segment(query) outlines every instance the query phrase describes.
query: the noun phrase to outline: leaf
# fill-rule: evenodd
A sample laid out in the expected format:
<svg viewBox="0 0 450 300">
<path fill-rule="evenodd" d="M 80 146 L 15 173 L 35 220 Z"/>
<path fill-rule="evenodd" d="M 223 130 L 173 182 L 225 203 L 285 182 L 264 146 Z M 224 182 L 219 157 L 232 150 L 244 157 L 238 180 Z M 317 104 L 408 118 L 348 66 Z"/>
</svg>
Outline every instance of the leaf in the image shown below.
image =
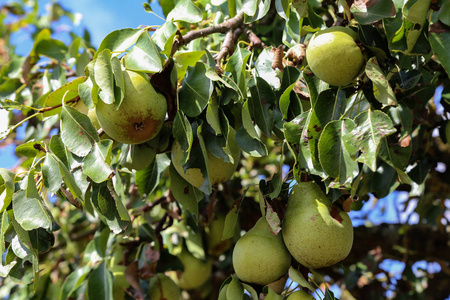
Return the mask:
<svg viewBox="0 0 450 300">
<path fill-rule="evenodd" d="M 212 94 L 213 90 L 213 84 L 211 80 L 205 76 L 205 74 L 207 67 L 204 63 L 198 62 L 194 68 L 188 68 L 188 76 L 183 79 L 182 86 L 179 91 L 179 99 L 180 109 L 189 117 L 194 117 L 199 115 L 206 107 Z"/>
<path fill-rule="evenodd" d="M 250 17 L 255 15 L 258 5 L 259 0 L 243 0 L 242 3 L 242 10 L 246 15 L 250 16 Z"/>
<path fill-rule="evenodd" d="M 14 216 L 17 221 L 24 229 L 29 231 L 34 229 L 41 228 L 50 229 L 54 221 L 53 217 L 41 198 L 27 198 L 25 190 L 19 190 L 14 194 L 12 202 L 13 202 L 13 208 Z"/>
<path fill-rule="evenodd" d="M 266 47 L 261 53 L 258 57 L 255 63 L 255 66 L 258 76 L 264 79 L 268 83 L 275 89 L 280 88 L 281 84 L 281 78 L 282 74 L 280 71 L 272 69 L 272 64 L 274 57 L 274 53 L 270 51 L 270 47 Z"/>
<path fill-rule="evenodd" d="M 108 48 L 98 54 L 97 59 L 94 66 L 94 75 L 95 81 L 101 90 L 100 97 L 105 103 L 110 104 L 115 103 L 117 107 L 115 96 L 114 87 L 115 87 L 114 80 L 114 76 L 111 63 L 111 52 Z"/>
<path fill-rule="evenodd" d="M 308 16 L 308 1 L 306 0 L 293 0 L 292 3 L 292 7 L 294 8 L 297 13 L 299 18 L 301 19 Z"/>
<path fill-rule="evenodd" d="M 10 225 L 10 221 L 9 219 L 8 212 L 4 211 L 0 212 L 0 251 L 1 253 L 5 253 L 5 234 L 7 231 Z M 1 264 L 0 262 L 0 269 L 1 269 L 1 265 L 3 264 L 3 260 Z M 0 276 L 2 276 L 2 271 L 0 270 Z"/>
<path fill-rule="evenodd" d="M 428 12 L 430 9 L 431 0 L 409 0 L 404 4 L 403 8 L 404 24 L 403 24 L 405 31 L 407 47 L 407 53 L 412 53 L 415 46 L 418 41 L 421 34 L 424 26 L 427 19 Z"/>
<path fill-rule="evenodd" d="M 15 184 L 14 180 L 15 174 L 8 170 L 3 168 L 0 168 L 0 213 L 4 211 L 10 204 L 13 198 L 13 196 L 15 189 Z"/>
<path fill-rule="evenodd" d="M 232 206 L 232 207 L 228 213 L 227 214 L 225 218 L 224 226 L 222 236 L 222 240 L 227 240 L 225 239 L 231 238 L 235 235 L 237 222 L 238 222 L 239 210 L 239 206 L 235 202 Z"/>
<path fill-rule="evenodd" d="M 252 23 L 264 17 L 268 12 L 270 8 L 271 0 L 258 0 L 259 3 L 255 14 L 251 16 L 244 15 L 244 22 L 247 24 Z"/>
<path fill-rule="evenodd" d="M 93 126 L 88 116 L 81 113 L 74 108 L 66 106 L 63 106 L 61 113 L 61 138 L 67 148 L 76 155 L 82 157 L 86 156 L 92 149 L 95 143 L 99 141 L 97 130 Z"/>
<path fill-rule="evenodd" d="M 232 74 L 232 80 L 238 85 L 240 89 L 242 94 L 246 94 L 246 65 L 251 53 L 249 50 L 238 47 L 234 52 L 228 60 L 224 70 Z"/>
<path fill-rule="evenodd" d="M 397 101 L 394 93 L 386 77 L 383 73 L 377 61 L 376 57 L 372 57 L 366 64 L 365 70 L 368 77 L 372 80 L 373 84 L 373 90 L 375 98 L 381 103 L 385 106 L 390 105 L 397 105 Z"/>
<path fill-rule="evenodd" d="M 39 199 L 41 198 L 37 189 L 36 185 L 35 176 L 35 172 L 34 174 L 35 169 L 33 168 L 31 168 L 28 173 L 28 174 L 24 179 L 26 195 L 27 198 L 32 198 Z"/>
<path fill-rule="evenodd" d="M 68 49 L 66 45 L 61 41 L 53 39 L 44 39 L 40 41 L 34 46 L 34 50 L 36 54 L 39 54 L 61 62 L 65 60 Z"/>
<path fill-rule="evenodd" d="M 17 146 L 15 150 L 17 156 L 24 156 L 29 158 L 33 158 L 37 156 L 40 152 L 42 150 L 44 150 L 44 144 L 41 142 L 33 140 L 31 140 L 23 144 Z"/>
<path fill-rule="evenodd" d="M 34 249 L 39 253 L 43 253 L 49 250 L 55 243 L 55 239 L 54 235 L 50 232 L 43 228 L 37 228 L 39 229 L 35 229 L 28 232 L 31 244 Z M 56 227 L 59 229 L 59 226 Z"/>
<path fill-rule="evenodd" d="M 357 0 L 351 5 L 350 9 L 358 23 L 365 24 L 371 24 L 381 19 L 393 17 L 397 14 L 396 13 L 394 3 L 390 0 L 374 0 L 376 1 L 368 0 Z"/>
<path fill-rule="evenodd" d="M 48 95 L 45 100 L 44 108 L 49 107 L 53 107 L 61 104 L 64 97 L 68 100 L 74 99 L 78 94 L 78 89 L 79 85 L 83 83 L 86 79 L 86 77 L 80 77 L 62 86 Z M 43 116 L 48 117 L 57 114 L 61 113 L 61 107 L 44 112 Z"/>
<path fill-rule="evenodd" d="M 432 48 L 435 54 L 439 60 L 447 74 L 447 76 L 450 76 L 450 54 L 448 50 L 450 46 L 450 31 L 445 31 L 447 32 L 437 33 L 431 32 L 429 36 L 429 40 Z"/>
<path fill-rule="evenodd" d="M 144 32 L 139 38 L 136 43 L 127 54 L 124 59 L 124 64 L 126 68 L 130 70 L 143 72 L 150 73 L 156 73 L 161 71 L 163 66 L 163 60 L 159 53 L 156 45 L 148 33 L 149 32 Z"/>
<path fill-rule="evenodd" d="M 293 281 L 297 283 L 302 287 L 307 288 L 312 292 L 315 293 L 315 289 L 314 288 L 305 278 L 301 272 L 295 269 L 291 266 L 289 269 L 288 274 L 289 272 L 289 278 Z"/>
<path fill-rule="evenodd" d="M 382 141 L 380 150 L 379 154 L 381 159 L 388 164 L 394 168 L 400 170 L 405 170 L 409 163 L 409 160 L 411 156 L 413 147 L 410 145 L 406 147 L 402 147 L 402 146 L 398 144 L 390 145 L 387 138 L 383 138 Z"/>
<path fill-rule="evenodd" d="M 244 293 L 244 289 L 237 276 L 232 276 L 232 279 L 228 286 L 226 290 L 226 298 L 229 299 L 237 299 L 235 300 L 243 299 Z"/>
<path fill-rule="evenodd" d="M 183 21 L 189 23 L 197 23 L 203 20 L 203 15 L 202 11 L 189 0 L 180 0 L 170 12 L 165 19 L 168 21 Z"/>
<path fill-rule="evenodd" d="M 97 143 L 95 143 L 93 149 L 89 154 L 84 157 L 83 162 L 83 172 L 96 183 L 100 183 L 107 180 L 113 171 L 106 161 L 110 160 L 113 142 L 110 140 L 104 140 Z"/>
<path fill-rule="evenodd" d="M 180 146 L 183 151 L 183 155 L 180 161 L 183 164 L 188 160 L 193 141 L 193 135 L 192 128 L 188 120 L 182 110 L 178 110 L 173 123 L 172 129 L 173 135 L 175 139 L 180 145 Z"/>
<path fill-rule="evenodd" d="M 83 266 L 81 267 L 76 269 L 66 277 L 62 286 L 60 290 L 59 297 L 60 300 L 65 300 L 71 296 L 82 284 L 84 280 L 89 273 L 90 269 L 88 266 Z"/>
<path fill-rule="evenodd" d="M 107 268 L 106 263 L 104 260 L 99 266 L 90 273 L 87 282 L 86 293 L 87 299 L 104 300 L 113 299 L 113 276 L 111 272 Z"/>
<path fill-rule="evenodd" d="M 273 210 L 272 206 L 268 203 L 267 204 L 267 208 L 265 217 L 270 229 L 271 233 L 275 235 L 279 234 L 279 233 L 281 230 L 281 222 L 279 217 L 277 213 Z M 264 199 L 262 198 L 264 197 L 260 197 L 260 200 Z"/>
<path fill-rule="evenodd" d="M 318 145 L 319 157 L 321 165 L 325 172 L 330 176 L 336 179 L 340 184 L 345 186 L 350 184 L 359 171 L 357 162 L 350 156 L 345 147 L 343 137 L 355 127 L 355 125 L 353 121 L 349 119 L 344 119 L 342 120 L 337 120 L 329 122 L 325 127 L 320 137 Z"/>
<path fill-rule="evenodd" d="M 135 176 L 140 195 L 151 195 L 155 190 L 158 186 L 160 180 L 169 166 L 171 161 L 165 154 L 161 154 L 156 156 L 156 158 L 150 166 L 143 170 L 137 171 Z"/>
<path fill-rule="evenodd" d="M 259 77 L 255 77 L 247 83 L 248 89 L 249 87 L 251 93 L 251 97 L 248 102 L 250 112 L 255 122 L 265 135 L 269 137 L 271 136 L 272 131 L 274 124 L 274 120 L 273 111 L 276 106 L 276 99 L 272 89 L 268 83 L 263 79 Z"/>
<path fill-rule="evenodd" d="M 171 190 L 173 194 L 175 199 L 187 210 L 196 215 L 198 214 L 198 203 L 204 196 L 202 192 L 184 180 L 178 173 L 172 163 L 169 170 L 171 181 Z"/>
<path fill-rule="evenodd" d="M 357 160 L 366 164 L 374 173 L 376 170 L 376 159 L 378 155 L 382 138 L 396 132 L 393 126 L 391 119 L 384 113 L 380 111 L 374 111 L 370 110 L 361 113 L 354 119 L 356 126 L 352 131 L 344 135 L 344 142 L 347 150 L 353 158 L 359 150 L 361 152 Z"/>
<path fill-rule="evenodd" d="M 152 39 L 158 47 L 162 50 L 161 54 L 168 56 L 169 56 L 171 52 L 174 39 L 176 35 L 177 29 L 176 25 L 171 21 L 167 21 L 153 33 L 152 38 Z"/>
<path fill-rule="evenodd" d="M 248 153 L 252 156 L 259 157 L 266 156 L 268 153 L 266 146 L 259 138 L 253 138 L 249 133 L 244 127 L 240 127 L 236 134 L 236 140 L 238 145 L 243 151 Z"/>
<path fill-rule="evenodd" d="M 94 59 L 98 58 L 97 57 L 103 50 L 108 49 L 112 52 L 124 52 L 134 44 L 135 44 L 138 39 L 145 29 L 139 29 L 126 28 L 122 29 L 116 30 L 108 34 L 102 41 L 95 55 L 94 54 Z"/>
<path fill-rule="evenodd" d="M 182 81 L 184 78 L 188 67 L 194 67 L 205 54 L 205 51 L 201 50 L 203 51 L 177 51 L 174 57 L 176 64 L 177 75 L 178 81 Z"/>
<path fill-rule="evenodd" d="M 103 184 L 93 184 L 92 200 L 92 204 L 95 209 L 99 215 L 100 219 L 116 234 L 122 232 L 129 224 L 129 222 L 122 219 L 116 206 L 116 202 L 106 184 L 102 183 Z"/>
</svg>

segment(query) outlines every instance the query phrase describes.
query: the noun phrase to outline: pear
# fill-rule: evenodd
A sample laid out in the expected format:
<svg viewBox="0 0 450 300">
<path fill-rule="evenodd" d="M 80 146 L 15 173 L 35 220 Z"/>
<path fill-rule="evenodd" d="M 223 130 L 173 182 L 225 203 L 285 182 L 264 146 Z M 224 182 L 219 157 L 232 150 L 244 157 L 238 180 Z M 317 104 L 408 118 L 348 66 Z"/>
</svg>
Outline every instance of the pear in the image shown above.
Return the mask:
<svg viewBox="0 0 450 300">
<path fill-rule="evenodd" d="M 195 289 L 201 286 L 208 280 L 211 275 L 212 271 L 212 265 L 210 260 L 205 261 L 201 260 L 192 255 L 184 246 L 182 250 L 178 256 L 184 267 L 184 272 L 176 271 L 171 272 L 170 276 L 181 289 Z"/>
<path fill-rule="evenodd" d="M 289 196 L 286 213 L 284 217 L 282 230 L 284 241 L 288 250 L 298 262 L 307 267 L 313 269 L 325 267 L 333 265 L 347 257 L 351 249 L 353 242 L 353 229 L 351 221 L 347 213 L 332 204 L 323 193 L 318 185 L 314 182 L 301 182 L 293 188 Z"/>
<path fill-rule="evenodd" d="M 291 256 L 285 246 L 281 234 L 273 235 L 265 218 L 261 217 L 257 222 L 250 230 L 239 239 L 235 246 L 232 257 L 233 265 L 236 274 L 241 281 L 262 285 L 266 285 L 279 279 L 287 273 L 291 263 Z"/>
<path fill-rule="evenodd" d="M 314 34 L 310 40 L 306 52 L 306 57 L 310 68 L 317 77 L 331 85 L 338 86 L 342 86 L 350 84 L 353 80 L 361 71 L 365 61 L 360 48 L 356 43 L 357 35 L 349 28 L 341 27 L 337 26 L 320 31 Z"/>
<path fill-rule="evenodd" d="M 222 239 L 225 222 L 226 217 L 225 214 L 219 213 L 214 220 L 212 220 L 208 227 L 207 235 L 208 239 L 208 249 L 210 254 L 215 257 L 219 257 L 223 253 L 230 248 L 234 241 L 230 238 L 223 240 Z M 237 229 L 235 232 L 238 233 Z"/>
<path fill-rule="evenodd" d="M 291 294 L 290 294 L 286 300 L 315 300 L 315 298 L 307 292 L 300 290 L 295 292 Z"/>
<path fill-rule="evenodd" d="M 96 114 L 99 122 L 105 133 L 113 139 L 121 143 L 130 144 L 139 144 L 147 141 L 155 137 L 159 132 L 163 125 L 167 111 L 167 103 L 165 97 L 157 92 L 151 84 L 147 75 L 143 73 L 127 70 L 123 71 L 125 87 L 123 100 L 118 109 L 114 103 L 108 104 L 99 99 L 96 108 Z"/>
<path fill-rule="evenodd" d="M 148 293 L 151 300 L 181 300 L 181 293 L 179 288 L 174 281 L 164 274 L 159 273 L 150 279 Z"/>
</svg>

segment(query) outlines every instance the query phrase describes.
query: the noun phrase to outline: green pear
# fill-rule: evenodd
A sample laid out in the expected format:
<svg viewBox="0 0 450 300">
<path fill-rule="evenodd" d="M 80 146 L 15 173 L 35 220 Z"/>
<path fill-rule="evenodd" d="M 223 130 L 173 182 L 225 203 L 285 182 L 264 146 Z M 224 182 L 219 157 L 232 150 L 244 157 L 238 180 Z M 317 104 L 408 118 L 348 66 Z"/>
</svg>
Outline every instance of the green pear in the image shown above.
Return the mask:
<svg viewBox="0 0 450 300">
<path fill-rule="evenodd" d="M 183 247 L 182 251 L 177 255 L 184 267 L 184 271 L 171 271 L 170 276 L 181 289 L 195 289 L 201 286 L 210 278 L 212 271 L 212 265 L 210 260 L 205 261 L 201 260 L 192 255 L 187 249 Z"/>
<path fill-rule="evenodd" d="M 233 158 L 234 162 L 225 161 L 223 158 L 219 158 L 208 151 L 207 155 L 208 163 L 208 172 L 210 179 L 211 185 L 224 182 L 230 179 L 236 169 L 239 162 L 240 154 L 240 149 L 236 142 L 235 135 L 236 133 L 234 129 L 230 127 L 230 129 L 227 142 L 230 148 L 231 155 Z M 188 182 L 195 187 L 200 188 L 204 180 L 203 174 L 199 168 L 189 168 L 185 170 L 183 169 L 183 165 L 180 163 L 183 155 L 183 152 L 179 143 L 175 141 L 172 147 L 171 155 L 173 164 L 178 173 Z"/>
<path fill-rule="evenodd" d="M 179 288 L 175 282 L 170 278 L 164 274 L 159 273 L 150 279 L 148 292 L 150 300 L 181 300 L 181 292 Z"/>
<path fill-rule="evenodd" d="M 290 294 L 286 300 L 315 300 L 315 298 L 313 296 L 306 292 L 302 290 L 300 290 Z"/>
<path fill-rule="evenodd" d="M 312 182 L 302 182 L 294 186 L 289 196 L 286 212 L 284 217 L 282 230 L 284 241 L 288 250 L 298 262 L 307 267 L 313 269 L 325 267 L 333 265 L 347 257 L 352 247 L 353 241 L 353 229 L 351 221 L 347 213 L 332 204 L 324 194 L 316 183 Z"/>
<path fill-rule="evenodd" d="M 208 239 L 208 248 L 211 255 L 215 257 L 219 257 L 223 253 L 230 248 L 233 243 L 231 238 L 223 240 L 222 239 L 226 216 L 223 214 L 218 214 L 214 220 L 212 220 L 208 227 L 207 235 Z"/>
<path fill-rule="evenodd" d="M 124 98 L 118 109 L 114 103 L 108 104 L 99 99 L 96 108 L 96 114 L 99 122 L 104 131 L 113 139 L 121 143 L 130 144 L 138 144 L 143 143 L 155 137 L 159 132 L 163 125 L 167 111 L 167 103 L 165 97 L 157 92 L 151 84 L 147 75 L 142 73 L 126 70 L 121 73 L 123 73 L 125 85 L 124 92 Z"/>
<path fill-rule="evenodd" d="M 239 239 L 235 246 L 232 257 L 233 265 L 236 275 L 243 281 L 262 285 L 266 285 L 275 281 L 284 276 L 287 272 L 291 263 L 291 257 L 283 242 L 282 234 L 273 235 L 265 218 L 261 217 L 257 222 L 250 230 Z"/>
<path fill-rule="evenodd" d="M 333 27 L 315 33 L 309 42 L 306 52 L 306 57 L 310 68 L 317 77 L 331 85 L 338 86 L 344 86 L 350 84 L 361 71 L 365 61 L 362 51 L 356 43 L 357 35 L 350 28 L 340 27 Z"/>
</svg>

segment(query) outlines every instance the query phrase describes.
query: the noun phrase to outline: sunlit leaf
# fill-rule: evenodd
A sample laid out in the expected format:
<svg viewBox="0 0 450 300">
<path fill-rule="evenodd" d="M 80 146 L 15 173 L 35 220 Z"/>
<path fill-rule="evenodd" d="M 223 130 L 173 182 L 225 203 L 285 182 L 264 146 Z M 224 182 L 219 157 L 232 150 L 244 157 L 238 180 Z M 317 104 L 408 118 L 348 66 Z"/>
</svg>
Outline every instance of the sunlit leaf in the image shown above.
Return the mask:
<svg viewBox="0 0 450 300">
<path fill-rule="evenodd" d="M 131 70 L 144 72 L 148 73 L 152 73 L 161 72 L 163 64 L 163 60 L 154 42 L 147 32 L 144 32 L 139 38 L 136 43 L 127 54 L 124 60 L 124 64 L 127 69 Z"/>
<path fill-rule="evenodd" d="M 189 23 L 196 23 L 202 21 L 203 17 L 202 11 L 198 7 L 193 4 L 191 0 L 180 0 L 170 12 L 167 16 L 166 21 L 183 21 Z"/>
<path fill-rule="evenodd" d="M 27 198 L 25 190 L 19 190 L 14 194 L 13 199 L 14 216 L 18 223 L 26 230 L 30 230 L 39 228 L 43 228 L 50 229 L 54 221 L 53 217 L 50 212 L 41 198 Z"/>
</svg>

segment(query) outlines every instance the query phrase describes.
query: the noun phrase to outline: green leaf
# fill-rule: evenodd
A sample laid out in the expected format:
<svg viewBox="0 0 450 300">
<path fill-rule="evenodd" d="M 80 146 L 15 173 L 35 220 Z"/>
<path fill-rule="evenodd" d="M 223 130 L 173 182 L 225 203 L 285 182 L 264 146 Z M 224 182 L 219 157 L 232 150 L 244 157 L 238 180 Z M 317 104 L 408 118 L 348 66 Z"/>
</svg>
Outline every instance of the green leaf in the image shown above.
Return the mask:
<svg viewBox="0 0 450 300">
<path fill-rule="evenodd" d="M 82 157 L 86 156 L 92 149 L 95 143 L 99 141 L 99 137 L 97 131 L 93 126 L 88 116 L 81 113 L 74 108 L 66 106 L 63 106 L 61 113 L 61 138 L 67 148 L 76 155 Z"/>
<path fill-rule="evenodd" d="M 358 23 L 365 24 L 371 24 L 381 19 L 387 18 L 394 17 L 396 13 L 394 3 L 390 0 L 376 0 L 371 2 L 362 1 L 354 2 L 350 9 Z"/>
<path fill-rule="evenodd" d="M 258 1 L 259 3 L 256 12 L 256 13 L 251 16 L 244 15 L 244 22 L 247 24 L 252 23 L 264 17 L 268 12 L 270 8 L 271 0 L 260 0 Z"/>
<path fill-rule="evenodd" d="M 125 28 L 123 29 L 116 30 L 108 34 L 102 41 L 94 57 L 95 60 L 97 57 L 103 50 L 108 49 L 112 52 L 125 52 L 129 48 L 134 45 L 140 36 L 146 29 L 139 29 Z"/>
<path fill-rule="evenodd" d="M 255 63 L 255 66 L 258 76 L 264 79 L 268 83 L 275 89 L 279 89 L 281 85 L 281 80 L 282 72 L 278 70 L 274 70 L 272 67 L 273 57 L 274 57 L 274 53 L 270 51 L 269 47 L 266 47 L 261 53 L 258 57 Z"/>
<path fill-rule="evenodd" d="M 344 119 L 342 120 L 337 120 L 329 122 L 325 127 L 320 137 L 318 145 L 319 157 L 321 165 L 325 172 L 330 176 L 336 179 L 341 185 L 345 186 L 350 185 L 353 179 L 359 173 L 358 164 L 350 155 L 347 151 L 344 144 L 343 136 L 347 134 L 356 126 L 353 121 L 349 119 Z"/>
<path fill-rule="evenodd" d="M 174 197 L 185 209 L 196 215 L 198 214 L 198 202 L 203 199 L 204 195 L 201 191 L 194 187 L 183 179 L 178 173 L 172 163 L 169 170 L 171 181 L 171 186 Z"/>
<path fill-rule="evenodd" d="M 430 9 L 431 0 L 408 0 L 403 7 L 404 25 L 405 32 L 407 45 L 407 53 L 412 53 L 415 46 L 418 41 L 424 26 L 427 19 L 428 12 Z"/>
<path fill-rule="evenodd" d="M 174 55 L 174 59 L 176 63 L 177 77 L 179 81 L 183 80 L 184 76 L 185 78 L 186 70 L 190 67 L 194 67 L 205 54 L 205 51 L 201 50 L 203 51 L 179 51 Z"/>
<path fill-rule="evenodd" d="M 94 93 L 97 97 L 98 89 L 98 87 L 95 83 L 95 87 L 91 77 L 88 77 L 84 82 L 78 85 L 78 93 L 80 97 L 81 100 L 86 106 L 87 107 L 91 109 L 95 106 L 93 95 Z M 97 99 L 96 96 L 95 99 Z"/>
<path fill-rule="evenodd" d="M 66 277 L 62 286 L 60 290 L 59 297 L 60 300 L 65 300 L 69 298 L 82 284 L 84 281 L 90 270 L 90 266 L 83 266 L 79 268 L 78 268 L 71 273 Z"/>
<path fill-rule="evenodd" d="M 450 3 L 447 1 L 442 1 L 444 2 L 440 5 L 440 9 L 438 15 L 439 20 L 443 23 L 448 26 L 450 26 Z"/>
<path fill-rule="evenodd" d="M 230 210 L 227 214 L 225 218 L 225 221 L 222 236 L 222 240 L 226 239 L 231 238 L 235 235 L 237 222 L 238 222 L 239 210 L 239 205 L 235 204 L 234 203 L 232 207 Z"/>
<path fill-rule="evenodd" d="M 15 185 L 14 180 L 15 174 L 8 170 L 3 168 L 0 168 L 0 212 L 3 212 L 10 204 L 12 200 L 15 189 Z"/>
<path fill-rule="evenodd" d="M 255 15 L 258 5 L 259 0 L 243 0 L 242 3 L 242 10 L 246 15 L 251 17 Z"/>
<path fill-rule="evenodd" d="M 148 167 L 143 170 L 137 171 L 135 177 L 138 188 L 141 195 L 151 195 L 155 190 L 158 186 L 160 180 L 169 166 L 171 161 L 165 154 L 160 154 L 162 155 L 157 155 L 155 160 Z"/>
<path fill-rule="evenodd" d="M 252 96 L 248 101 L 250 113 L 258 126 L 266 136 L 270 137 L 274 124 L 274 120 L 273 111 L 276 106 L 276 99 L 272 89 L 268 83 L 263 79 L 259 77 L 255 77 L 246 84 L 250 90 Z"/>
<path fill-rule="evenodd" d="M 446 31 L 441 33 L 437 33 L 431 32 L 429 36 L 429 40 L 432 48 L 436 56 L 439 60 L 447 74 L 447 76 L 450 76 L 450 54 L 448 50 L 450 47 L 450 31 Z"/>
<path fill-rule="evenodd" d="M 159 48 L 162 49 L 161 54 L 168 56 L 170 55 L 172 48 L 174 39 L 176 35 L 177 29 L 176 25 L 171 21 L 167 21 L 153 33 L 152 38 L 152 39 Z"/>
<path fill-rule="evenodd" d="M 376 161 L 379 151 L 382 139 L 383 138 L 395 132 L 396 132 L 391 120 L 386 114 L 380 111 L 375 111 L 369 110 L 359 114 L 354 120 L 356 125 L 355 128 L 344 136 L 344 140 L 346 149 L 353 158 L 359 150 L 361 153 L 356 160 L 365 163 L 374 173 L 376 170 Z"/>
<path fill-rule="evenodd" d="M 303 19 L 301 18 L 307 17 L 308 13 L 308 0 L 294 0 L 296 1 L 292 1 L 292 7 L 294 8 L 298 15 L 299 19 Z"/>
<path fill-rule="evenodd" d="M 218 98 L 213 96 L 214 97 L 211 97 L 208 105 L 206 115 L 206 119 L 208 123 L 217 135 L 218 134 L 222 134 L 221 125 L 220 125 L 219 104 L 219 100 Z"/>
<path fill-rule="evenodd" d="M 33 158 L 37 156 L 40 152 L 40 151 L 44 149 L 44 143 L 38 141 L 32 140 L 29 141 L 23 144 L 17 146 L 15 150 L 16 154 L 20 156 L 24 156 L 29 158 Z"/>
<path fill-rule="evenodd" d="M 0 252 L 3 253 L 5 252 L 5 234 L 8 229 L 10 225 L 10 221 L 9 219 L 8 212 L 4 211 L 0 212 Z M 1 265 L 4 263 L 0 263 L 0 268 L 1 270 Z M 2 271 L 0 270 L 0 276 L 2 276 L 1 274 Z"/>
<path fill-rule="evenodd" d="M 203 12 L 189 0 L 180 0 L 170 12 L 165 19 L 168 21 L 183 21 L 189 23 L 197 23 L 203 20 Z"/>
<path fill-rule="evenodd" d="M 25 186 L 26 196 L 27 198 L 31 198 L 40 199 L 41 198 L 37 189 L 36 185 L 34 168 L 31 168 L 28 173 L 24 180 L 25 182 Z"/>
<path fill-rule="evenodd" d="M 36 54 L 39 54 L 61 62 L 65 60 L 68 49 L 66 45 L 61 41 L 52 39 L 46 39 L 42 40 L 36 44 L 34 50 Z"/>
<path fill-rule="evenodd" d="M 124 64 L 127 69 L 135 71 L 139 71 L 149 73 L 156 73 L 161 71 L 163 66 L 163 60 L 159 53 L 156 45 L 148 33 L 149 32 L 144 32 L 139 38 L 135 45 L 131 49 L 127 54 L 124 59 Z"/>
<path fill-rule="evenodd" d="M 183 79 L 182 86 L 179 91 L 179 100 L 180 108 L 187 116 L 192 117 L 198 116 L 206 107 L 212 94 L 213 90 L 213 84 L 211 80 L 205 76 L 206 71 L 207 67 L 203 62 L 198 62 L 192 69 L 191 66 L 188 70 L 188 76 Z"/>
<path fill-rule="evenodd" d="M 251 52 L 244 48 L 238 47 L 234 52 L 230 58 L 229 58 L 225 67 L 225 71 L 231 73 L 233 81 L 238 85 L 240 89 L 242 94 L 246 95 L 246 72 L 247 74 L 246 66 L 247 62 L 250 57 Z"/>
<path fill-rule="evenodd" d="M 55 238 L 53 234 L 45 229 L 41 228 L 37 228 L 39 229 L 35 229 L 28 232 L 31 244 L 34 249 L 39 253 L 43 253 L 49 250 L 55 243 Z M 59 225 L 57 228 L 59 229 Z"/>
<path fill-rule="evenodd" d="M 96 300 L 106 300 L 113 299 L 113 276 L 111 272 L 107 268 L 106 263 L 104 260 L 99 266 L 90 273 L 87 282 L 86 293 L 87 299 Z"/>
<path fill-rule="evenodd" d="M 96 183 L 100 183 L 107 180 L 113 171 L 106 161 L 110 160 L 113 142 L 110 140 L 104 140 L 97 143 L 95 143 L 93 149 L 89 154 L 84 157 L 83 162 L 83 172 Z"/>
<path fill-rule="evenodd" d="M 288 271 L 289 277 L 291 280 L 299 284 L 301 287 L 308 288 L 311 292 L 315 293 L 315 289 L 314 288 L 305 278 L 301 272 L 295 269 L 291 266 Z"/>
<path fill-rule="evenodd" d="M 78 89 L 79 85 L 83 83 L 86 79 L 86 77 L 80 77 L 62 86 L 48 95 L 45 100 L 44 108 L 49 107 L 53 107 L 61 104 L 64 98 L 68 100 L 73 99 L 78 96 Z M 61 107 L 59 107 L 54 109 L 44 112 L 43 116 L 48 117 L 57 114 L 61 113 Z"/>
<path fill-rule="evenodd" d="M 405 170 L 408 165 L 412 152 L 412 145 L 405 147 L 400 146 L 402 145 L 396 144 L 389 144 L 387 138 L 383 138 L 382 141 L 380 150 L 379 154 L 381 159 L 394 168 L 401 170 Z"/>
<path fill-rule="evenodd" d="M 100 219 L 116 234 L 121 233 L 130 222 L 122 220 L 116 205 L 116 202 L 106 184 L 102 183 L 101 185 L 97 184 L 93 184 L 92 203 L 93 206 L 99 215 Z"/>
<path fill-rule="evenodd" d="M 114 55 L 111 59 L 111 68 L 114 76 L 114 80 L 115 84 L 114 89 L 115 101 L 116 107 L 119 107 L 123 101 L 125 88 L 125 81 L 124 74 L 122 69 L 122 65 L 119 59 L 115 56 Z"/>
<path fill-rule="evenodd" d="M 14 194 L 12 202 L 13 202 L 13 208 L 14 216 L 18 223 L 26 230 L 30 230 L 40 228 L 44 228 L 49 229 L 52 227 L 52 223 L 55 222 L 50 212 L 41 198 L 27 198 L 25 190 L 19 190 Z"/>
<path fill-rule="evenodd" d="M 193 141 L 193 133 L 191 125 L 189 121 L 185 115 L 182 110 L 178 110 L 176 115 L 174 121 L 172 128 L 172 132 L 175 139 L 180 145 L 183 152 L 183 156 L 181 159 L 180 163 L 184 164 L 188 160 Z"/>
<path fill-rule="evenodd" d="M 227 299 L 237 299 L 235 300 L 243 299 L 244 293 L 244 289 L 237 276 L 232 276 L 232 280 L 228 285 L 226 292 L 226 295 Z"/>
<path fill-rule="evenodd" d="M 119 104 L 115 102 L 115 97 L 114 86 L 115 88 L 114 80 L 114 76 L 111 63 L 111 52 L 108 48 L 98 54 L 97 59 L 94 66 L 94 73 L 95 81 L 101 90 L 100 97 L 105 103 L 109 104 L 116 103 L 116 107 Z"/>
<path fill-rule="evenodd" d="M 266 156 L 268 153 L 266 146 L 259 138 L 255 138 L 250 135 L 246 128 L 242 127 L 237 131 L 236 136 L 236 140 L 238 145 L 243 151 L 248 153 L 252 156 L 259 157 Z"/>
<path fill-rule="evenodd" d="M 368 77 L 372 80 L 373 84 L 373 92 L 376 99 L 385 106 L 392 105 L 397 105 L 397 101 L 394 93 L 386 77 L 383 73 L 377 61 L 376 57 L 372 57 L 366 64 L 365 70 Z"/>
<path fill-rule="evenodd" d="M 50 153 L 46 153 L 46 156 L 42 166 L 42 173 L 45 187 L 51 192 L 54 193 L 59 190 L 63 181 L 63 180 L 62 176 L 60 172 L 60 168 L 58 163 Z"/>
</svg>

